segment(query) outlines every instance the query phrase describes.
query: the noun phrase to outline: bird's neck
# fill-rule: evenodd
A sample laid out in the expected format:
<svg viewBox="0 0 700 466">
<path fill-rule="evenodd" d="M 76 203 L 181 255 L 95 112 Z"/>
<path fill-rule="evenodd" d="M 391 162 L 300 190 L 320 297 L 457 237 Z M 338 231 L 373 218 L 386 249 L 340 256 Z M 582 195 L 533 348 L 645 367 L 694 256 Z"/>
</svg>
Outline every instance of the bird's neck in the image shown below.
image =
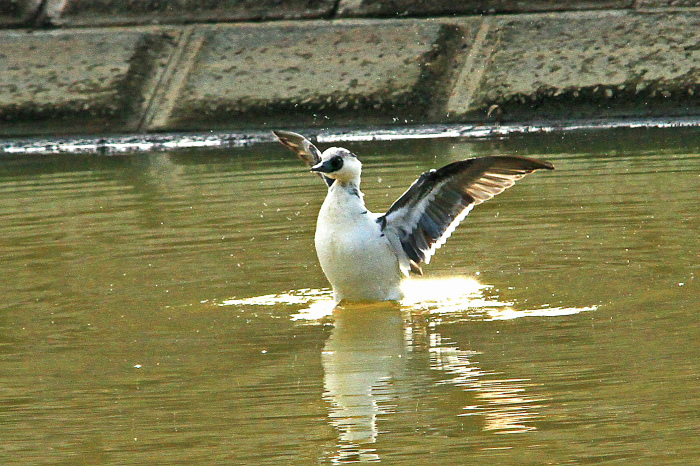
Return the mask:
<svg viewBox="0 0 700 466">
<path fill-rule="evenodd" d="M 350 195 L 355 195 L 362 198 L 362 194 L 360 191 L 360 179 L 353 179 L 348 181 L 343 181 L 337 180 L 332 187 L 337 189 L 340 192 L 346 193 Z"/>
<path fill-rule="evenodd" d="M 332 217 L 341 217 L 358 215 L 366 211 L 363 198 L 363 195 L 359 189 L 359 183 L 355 182 L 340 182 L 336 181 L 330 188 L 322 209 Z"/>
</svg>

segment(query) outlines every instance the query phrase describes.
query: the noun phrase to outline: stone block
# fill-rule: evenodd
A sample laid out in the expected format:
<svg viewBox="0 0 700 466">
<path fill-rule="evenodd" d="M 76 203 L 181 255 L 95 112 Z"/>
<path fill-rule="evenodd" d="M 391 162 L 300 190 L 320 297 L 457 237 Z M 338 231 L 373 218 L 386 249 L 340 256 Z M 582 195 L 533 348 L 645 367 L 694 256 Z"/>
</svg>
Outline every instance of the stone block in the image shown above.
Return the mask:
<svg viewBox="0 0 700 466">
<path fill-rule="evenodd" d="M 30 25 L 38 14 L 39 9 L 41 4 L 41 0 L 2 0 L 0 3 L 0 27 L 17 27 Z"/>
<path fill-rule="evenodd" d="M 423 119 L 435 95 L 441 93 L 435 87 L 443 77 L 449 61 L 449 48 L 445 45 L 453 28 L 434 22 L 385 20 L 357 22 L 350 21 L 330 22 L 324 21 L 226 26 L 216 26 L 196 32 L 191 42 L 199 42 L 200 46 L 193 46 L 196 58 L 177 68 L 189 70 L 181 83 L 172 86 L 179 92 L 172 94 L 162 108 L 168 113 L 156 116 L 150 129 L 207 129 L 263 125 L 268 121 L 310 125 L 345 124 L 358 120 L 385 122 Z"/>
<path fill-rule="evenodd" d="M 52 22 L 57 25 L 71 26 L 131 25 L 136 24 L 176 24 L 200 22 L 250 21 L 257 20 L 313 18 L 327 17 L 331 15 L 335 6 L 335 0 L 164 0 L 160 1 L 146 0 L 50 0 L 47 9 L 53 9 Z"/>
<path fill-rule="evenodd" d="M 340 0 L 337 15 L 343 17 L 392 16 L 471 15 L 476 14 L 516 13 L 555 11 L 565 11 L 599 9 L 612 9 L 629 8 L 633 6 L 635 0 L 533 0 L 529 1 L 515 0 L 469 0 L 465 1 L 439 0 Z"/>
<path fill-rule="evenodd" d="M 667 9 L 690 8 L 696 8 L 700 7 L 700 0 L 637 0 L 635 3 L 635 7 L 639 9 Z"/>
<path fill-rule="evenodd" d="M 0 41 L 3 45 L 0 51 L 0 135 L 17 134 L 117 132 L 136 130 L 146 102 L 145 89 L 158 70 L 158 57 L 174 39 L 174 34 L 159 30 L 84 30 L 28 32 L 23 30 L 0 32 Z"/>
<path fill-rule="evenodd" d="M 619 12 L 615 13 L 579 13 L 494 18 L 477 45 L 483 54 L 472 69 L 463 69 L 463 75 L 480 77 L 472 86 L 461 85 L 456 87 L 448 104 L 448 110 L 454 118 L 463 120 L 465 116 L 483 117 L 490 105 L 498 105 L 506 118 L 512 116 L 546 118 L 582 118 L 624 115 L 679 114 L 698 113 L 700 86 L 700 44 L 697 33 L 700 29 L 700 15 L 691 13 L 649 14 Z"/>
</svg>

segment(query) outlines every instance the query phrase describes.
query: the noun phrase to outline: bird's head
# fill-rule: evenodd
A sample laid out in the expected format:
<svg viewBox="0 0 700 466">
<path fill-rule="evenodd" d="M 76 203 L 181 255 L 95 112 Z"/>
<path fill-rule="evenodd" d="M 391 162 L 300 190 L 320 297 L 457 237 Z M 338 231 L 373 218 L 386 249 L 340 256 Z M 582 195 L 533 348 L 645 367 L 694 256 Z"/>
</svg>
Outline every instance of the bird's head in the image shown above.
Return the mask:
<svg viewBox="0 0 700 466">
<path fill-rule="evenodd" d="M 358 158 L 353 153 L 346 149 L 336 147 L 332 147 L 323 151 L 321 162 L 312 167 L 310 171 L 322 173 L 329 178 L 337 180 L 342 183 L 346 183 L 355 180 L 359 181 L 362 165 Z"/>
</svg>

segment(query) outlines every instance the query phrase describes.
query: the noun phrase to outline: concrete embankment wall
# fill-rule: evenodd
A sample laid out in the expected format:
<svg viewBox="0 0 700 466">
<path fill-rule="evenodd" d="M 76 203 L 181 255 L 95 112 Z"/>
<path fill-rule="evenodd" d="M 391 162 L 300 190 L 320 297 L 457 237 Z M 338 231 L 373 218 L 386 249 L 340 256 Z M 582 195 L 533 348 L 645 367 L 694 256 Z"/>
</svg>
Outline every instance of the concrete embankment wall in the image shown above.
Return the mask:
<svg viewBox="0 0 700 466">
<path fill-rule="evenodd" d="M 508 122 L 700 115 L 700 1 L 620 0 L 579 1 L 535 0 L 531 1 L 317 0 L 126 1 L 108 0 L 0 0 L 0 136 L 141 133 L 278 127 L 391 125 L 395 124 Z"/>
</svg>

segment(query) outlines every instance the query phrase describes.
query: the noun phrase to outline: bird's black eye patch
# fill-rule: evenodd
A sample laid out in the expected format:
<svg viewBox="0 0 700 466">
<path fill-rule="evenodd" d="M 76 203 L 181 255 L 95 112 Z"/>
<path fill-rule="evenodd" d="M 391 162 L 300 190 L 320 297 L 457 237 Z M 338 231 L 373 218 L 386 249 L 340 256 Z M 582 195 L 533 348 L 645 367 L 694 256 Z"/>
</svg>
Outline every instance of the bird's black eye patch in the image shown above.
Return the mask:
<svg viewBox="0 0 700 466">
<path fill-rule="evenodd" d="M 335 171 L 340 170 L 343 166 L 343 161 L 342 157 L 338 156 L 335 156 L 330 159 L 330 166 L 333 171 Z"/>
</svg>

